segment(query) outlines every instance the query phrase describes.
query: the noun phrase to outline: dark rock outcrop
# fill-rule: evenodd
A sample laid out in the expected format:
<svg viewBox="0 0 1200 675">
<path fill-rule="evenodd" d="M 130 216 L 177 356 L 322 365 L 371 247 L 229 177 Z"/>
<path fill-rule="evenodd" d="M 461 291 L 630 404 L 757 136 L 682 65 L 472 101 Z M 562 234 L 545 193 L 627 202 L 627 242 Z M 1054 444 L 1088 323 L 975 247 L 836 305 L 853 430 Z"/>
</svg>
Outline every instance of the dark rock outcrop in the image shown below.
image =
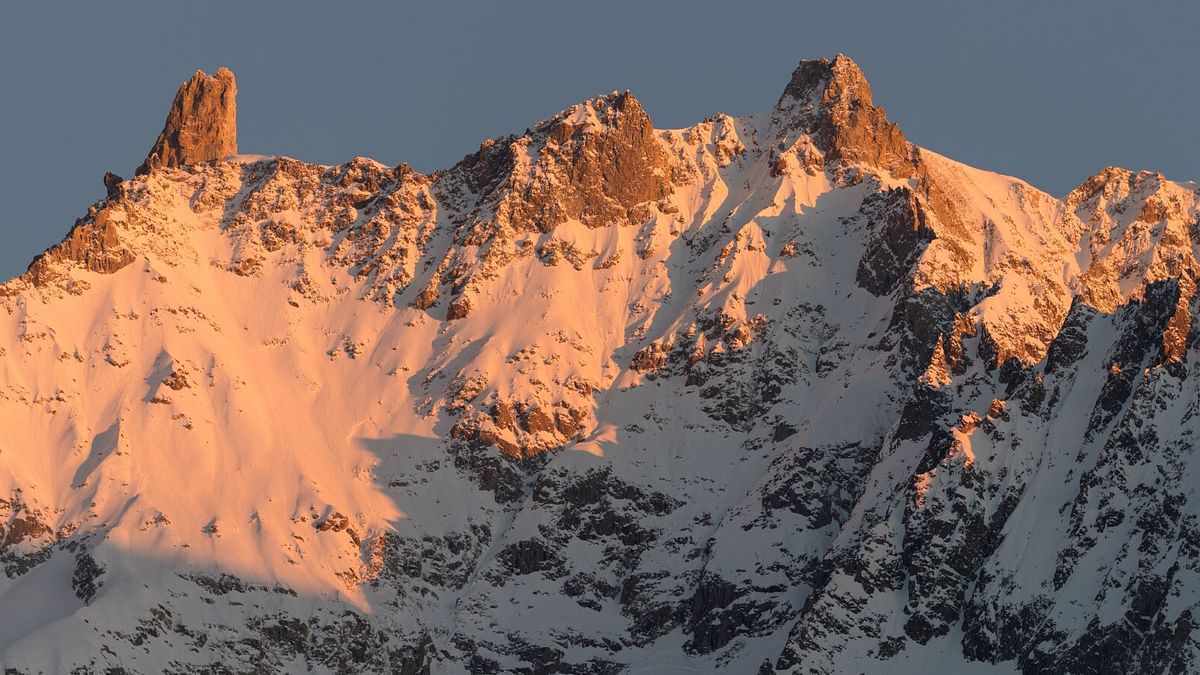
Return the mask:
<svg viewBox="0 0 1200 675">
<path fill-rule="evenodd" d="M 105 186 L 107 197 L 111 199 L 115 197 L 119 194 L 118 190 L 121 183 L 124 182 L 124 178 L 111 172 L 106 172 L 103 177 L 103 182 Z"/>
<path fill-rule="evenodd" d="M 105 571 L 87 551 L 81 551 L 76 554 L 76 564 L 72 577 L 72 587 L 75 595 L 86 603 L 90 603 L 103 583 L 99 579 Z"/>
<path fill-rule="evenodd" d="M 867 248 L 859 262 L 855 280 L 863 288 L 877 296 L 887 295 L 894 291 L 911 269 L 927 245 L 935 236 L 928 224 L 926 214 L 911 190 L 898 188 L 879 193 L 864 200 L 862 211 L 870 220 L 873 232 Z"/>
</svg>

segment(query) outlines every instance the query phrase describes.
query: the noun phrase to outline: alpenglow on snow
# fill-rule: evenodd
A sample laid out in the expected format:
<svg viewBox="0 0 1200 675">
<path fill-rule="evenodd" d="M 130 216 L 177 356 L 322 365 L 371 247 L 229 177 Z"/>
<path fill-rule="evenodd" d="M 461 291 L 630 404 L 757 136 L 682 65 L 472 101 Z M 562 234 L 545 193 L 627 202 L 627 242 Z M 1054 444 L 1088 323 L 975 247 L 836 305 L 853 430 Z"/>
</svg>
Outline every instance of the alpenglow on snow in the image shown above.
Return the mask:
<svg viewBox="0 0 1200 675">
<path fill-rule="evenodd" d="M 234 75 L 225 69 L 184 82 L 143 166 L 128 181 L 110 173 L 105 191 L 61 240 L 0 289 L 0 653 L 8 673 L 78 672 L 567 673 L 1200 673 L 1200 463 L 1194 460 L 1199 402 L 1196 287 L 1200 192 L 1195 184 L 1109 166 L 1060 200 L 1016 179 L 969 167 L 907 142 L 850 58 L 801 62 L 775 105 L 758 116 L 715 115 L 685 129 L 659 130 L 630 91 L 585 100 L 515 135 L 489 140 L 454 166 L 428 175 L 358 157 L 336 167 L 238 153 Z"/>
</svg>

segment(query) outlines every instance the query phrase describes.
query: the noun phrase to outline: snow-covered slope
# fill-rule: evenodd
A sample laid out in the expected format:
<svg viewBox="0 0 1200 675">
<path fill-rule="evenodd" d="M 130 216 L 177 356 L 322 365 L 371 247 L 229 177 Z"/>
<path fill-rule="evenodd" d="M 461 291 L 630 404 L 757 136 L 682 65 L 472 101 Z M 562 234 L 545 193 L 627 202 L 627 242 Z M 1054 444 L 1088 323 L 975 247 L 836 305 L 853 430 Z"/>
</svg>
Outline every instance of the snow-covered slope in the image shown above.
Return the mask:
<svg viewBox="0 0 1200 675">
<path fill-rule="evenodd" d="M 741 118 L 718 115 L 684 130 L 658 130 L 630 92 L 589 99 L 430 176 L 360 158 L 334 168 L 253 155 L 154 171 L 120 183 L 23 275 L 0 288 L 0 654 L 13 672 L 306 672 L 490 673 L 743 672 L 1195 672 L 1200 669 L 1198 480 L 1192 457 L 1197 423 L 1197 186 L 1108 168 L 1060 201 L 1016 179 L 975 169 L 909 144 L 877 105 L 857 65 L 844 57 L 802 63 L 770 112 Z"/>
</svg>

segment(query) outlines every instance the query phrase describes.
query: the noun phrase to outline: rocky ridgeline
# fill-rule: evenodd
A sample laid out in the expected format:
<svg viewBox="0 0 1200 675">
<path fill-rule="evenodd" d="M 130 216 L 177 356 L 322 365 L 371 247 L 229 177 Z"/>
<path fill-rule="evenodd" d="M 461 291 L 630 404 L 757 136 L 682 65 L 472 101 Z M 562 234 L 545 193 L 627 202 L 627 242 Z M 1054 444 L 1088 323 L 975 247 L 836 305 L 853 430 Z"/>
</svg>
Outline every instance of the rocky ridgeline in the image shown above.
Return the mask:
<svg viewBox="0 0 1200 675">
<path fill-rule="evenodd" d="M 37 583 L 66 615 L 36 615 L 0 637 L 12 673 L 72 667 L 82 672 L 193 672 L 610 673 L 688 668 L 697 672 L 815 673 L 953 671 L 990 664 L 999 672 L 1195 672 L 1199 667 L 1200 509 L 1196 500 L 1197 252 L 1200 193 L 1157 174 L 1106 168 L 1060 201 L 1017 180 L 969 168 L 911 144 L 878 106 L 858 65 L 844 56 L 800 63 L 774 109 L 753 117 L 715 116 L 684 130 L 659 131 L 630 92 L 589 99 L 429 175 L 360 158 L 329 168 L 282 158 L 236 159 L 235 79 L 226 69 L 185 82 L 146 163 L 132 180 L 105 177 L 107 196 L 2 293 L 0 416 L 21 422 L 0 435 L 0 469 L 11 498 L 0 499 L 0 603 Z M 46 644 L 71 645 L 51 664 Z"/>
</svg>

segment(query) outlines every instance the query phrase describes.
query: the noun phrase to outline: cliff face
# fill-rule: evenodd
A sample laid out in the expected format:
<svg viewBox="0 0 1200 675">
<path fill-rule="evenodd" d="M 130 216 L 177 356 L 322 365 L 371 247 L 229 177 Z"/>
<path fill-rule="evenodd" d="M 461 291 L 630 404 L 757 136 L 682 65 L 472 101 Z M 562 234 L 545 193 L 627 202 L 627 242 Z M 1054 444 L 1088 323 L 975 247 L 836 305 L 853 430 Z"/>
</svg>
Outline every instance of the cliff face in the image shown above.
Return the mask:
<svg viewBox="0 0 1200 675">
<path fill-rule="evenodd" d="M 971 168 L 909 144 L 874 101 L 859 67 L 844 56 L 800 64 L 774 109 L 748 118 L 718 115 L 683 130 L 657 130 L 631 93 L 587 100 L 429 175 L 360 158 L 333 167 L 280 158 L 232 158 L 211 123 L 232 112 L 232 75 L 186 82 L 151 158 L 175 157 L 111 188 L 26 274 L 0 286 L 0 614 L 0 651 L 13 671 L 189 672 L 219 665 L 229 671 L 607 673 L 688 668 L 696 672 L 1195 672 L 1200 664 L 1200 524 L 1194 437 L 1200 432 L 1195 278 L 1200 191 L 1154 174 L 1107 168 L 1060 201 L 1016 179 Z"/>
<path fill-rule="evenodd" d="M 181 85 L 172 104 L 163 128 L 143 163 L 136 172 L 140 175 L 156 169 L 193 165 L 237 154 L 236 81 L 234 74 L 228 68 L 220 68 L 213 77 L 199 71 Z"/>
</svg>

